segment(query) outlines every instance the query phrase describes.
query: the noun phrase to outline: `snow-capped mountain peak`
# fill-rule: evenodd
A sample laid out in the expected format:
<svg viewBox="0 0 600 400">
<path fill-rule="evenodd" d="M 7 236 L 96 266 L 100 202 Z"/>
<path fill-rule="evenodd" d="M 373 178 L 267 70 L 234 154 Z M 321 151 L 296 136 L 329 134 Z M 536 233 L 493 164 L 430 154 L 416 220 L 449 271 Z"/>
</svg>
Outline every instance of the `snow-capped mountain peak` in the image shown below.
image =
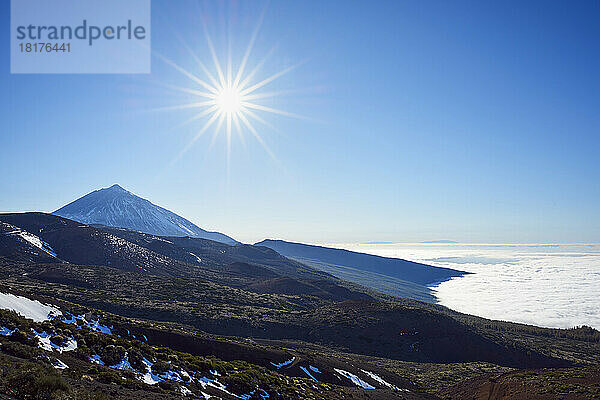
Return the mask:
<svg viewBox="0 0 600 400">
<path fill-rule="evenodd" d="M 224 234 L 206 231 L 184 218 L 166 209 L 156 205 L 126 190 L 117 183 L 109 187 L 94 191 L 72 202 L 57 210 L 52 214 L 90 225 L 95 224 L 128 229 L 161 236 L 187 236 L 208 239 L 228 244 L 237 244 L 238 242 Z"/>
<path fill-rule="evenodd" d="M 118 191 L 127 193 L 131 193 L 130 192 L 121 187 L 119 184 L 114 184 L 108 188 L 105 189 L 107 190 Z"/>
</svg>

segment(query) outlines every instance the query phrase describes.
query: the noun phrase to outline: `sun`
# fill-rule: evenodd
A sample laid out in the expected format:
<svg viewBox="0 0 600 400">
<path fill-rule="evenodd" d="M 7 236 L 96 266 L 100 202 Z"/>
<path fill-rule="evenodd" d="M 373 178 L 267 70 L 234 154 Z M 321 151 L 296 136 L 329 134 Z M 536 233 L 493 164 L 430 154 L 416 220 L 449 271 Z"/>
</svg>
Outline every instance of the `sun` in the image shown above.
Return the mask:
<svg viewBox="0 0 600 400">
<path fill-rule="evenodd" d="M 236 114 L 242 110 L 242 101 L 243 97 L 239 88 L 235 87 L 227 87 L 225 88 L 221 88 L 215 98 L 215 103 L 218 107 L 218 111 L 222 113 L 229 114 Z"/>
<path fill-rule="evenodd" d="M 235 71 L 230 52 L 223 69 L 205 25 L 204 32 L 214 67 L 210 69 L 202 62 L 203 58 L 188 46 L 184 45 L 199 68 L 192 70 L 185 69 L 166 57 L 155 51 L 153 54 L 193 82 L 191 86 L 162 85 L 194 96 L 198 100 L 178 105 L 153 110 L 199 109 L 191 118 L 183 122 L 180 126 L 201 119 L 205 121 L 198 131 L 173 162 L 182 157 L 202 135 L 213 129 L 213 141 L 220 134 L 226 134 L 228 163 L 233 132 L 236 132 L 244 142 L 244 132 L 249 132 L 273 158 L 277 160 L 254 125 L 258 123 L 274 130 L 274 127 L 260 114 L 271 114 L 304 119 L 305 117 L 261 104 L 262 100 L 274 97 L 284 93 L 280 91 L 261 92 L 267 85 L 296 68 L 302 63 L 295 64 L 269 76 L 259 79 L 261 69 L 274 49 L 250 69 L 250 55 L 260 27 L 260 20 Z M 286 94 L 292 92 L 287 89 Z"/>
</svg>

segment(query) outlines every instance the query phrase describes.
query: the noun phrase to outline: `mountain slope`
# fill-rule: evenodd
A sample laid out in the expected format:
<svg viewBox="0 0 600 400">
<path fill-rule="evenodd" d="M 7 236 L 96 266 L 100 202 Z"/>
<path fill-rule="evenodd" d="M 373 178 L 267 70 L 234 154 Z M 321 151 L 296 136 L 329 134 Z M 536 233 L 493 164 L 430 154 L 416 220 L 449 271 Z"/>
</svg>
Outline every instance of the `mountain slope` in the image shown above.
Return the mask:
<svg viewBox="0 0 600 400">
<path fill-rule="evenodd" d="M 26 255 L 32 262 L 59 262 L 64 261 L 75 264 L 112 266 L 119 269 L 133 271 L 143 271 L 147 273 L 159 275 L 185 276 L 204 273 L 206 271 L 196 266 L 177 261 L 153 252 L 143 247 L 127 241 L 102 230 L 54 215 L 41 213 L 13 213 L 11 214 L 0 214 L 0 225 L 5 227 L 6 232 L 0 241 L 0 257 L 16 260 L 22 260 Z M 34 247 L 32 249 L 22 248 L 26 244 Z M 18 240 L 22 237 L 28 237 L 28 241 Z M 22 257 L 15 257 L 17 253 Z M 36 243 L 35 247 L 30 243 Z"/>
<path fill-rule="evenodd" d="M 54 262 L 59 261 L 56 254 L 52 248 L 39 237 L 11 224 L 0 221 L 0 256 L 9 258 L 16 261 L 43 262 Z"/>
<path fill-rule="evenodd" d="M 90 225 L 101 225 L 124 228 L 162 236 L 185 236 L 208 239 L 228 244 L 238 244 L 238 242 L 226 235 L 216 232 L 209 232 L 200 228 L 186 219 L 168 210 L 158 206 L 145 199 L 135 195 L 116 184 L 110 187 L 94 191 L 76 200 L 53 212 L 56 215 Z"/>
<path fill-rule="evenodd" d="M 336 280 L 333 276 L 285 257 L 270 248 L 242 244 L 234 246 L 198 238 L 180 237 L 160 237 L 128 230 L 104 227 L 99 227 L 104 231 L 172 259 L 188 263 L 201 265 L 209 261 L 218 265 L 229 266 L 234 263 L 244 263 L 262 267 L 272 271 L 278 275 L 283 275 L 298 278 Z"/>
<path fill-rule="evenodd" d="M 440 268 L 396 258 L 389 258 L 339 249 L 268 239 L 254 245 L 268 247 L 276 251 L 283 256 L 295 259 L 303 263 L 336 275 L 335 270 L 346 269 L 350 268 L 354 271 L 377 274 L 398 279 L 420 285 L 426 285 L 464 275 L 464 272 L 446 268 Z M 360 283 L 369 286 L 365 281 Z"/>
<path fill-rule="evenodd" d="M 246 245 L 229 245 L 205 239 L 182 237 L 162 237 L 119 228 L 93 227 L 54 215 L 41 213 L 0 214 L 0 258 L 14 261 L 44 263 L 61 263 L 66 262 L 77 265 L 107 266 L 126 271 L 135 271 L 152 275 L 203 279 L 216 283 L 263 293 L 302 293 L 323 299 L 335 300 L 372 299 L 372 293 L 367 288 L 351 285 L 333 276 L 284 257 L 269 248 Z M 276 278 L 287 277 L 285 286 Z"/>
</svg>

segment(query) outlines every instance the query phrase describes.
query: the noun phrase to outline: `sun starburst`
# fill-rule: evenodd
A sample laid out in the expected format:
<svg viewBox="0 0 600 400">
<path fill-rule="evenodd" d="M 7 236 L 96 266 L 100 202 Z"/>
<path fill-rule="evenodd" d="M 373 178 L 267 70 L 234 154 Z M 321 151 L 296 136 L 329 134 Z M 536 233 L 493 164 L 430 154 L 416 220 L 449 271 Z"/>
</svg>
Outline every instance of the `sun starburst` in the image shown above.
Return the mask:
<svg viewBox="0 0 600 400">
<path fill-rule="evenodd" d="M 197 98 L 193 101 L 179 105 L 160 108 L 164 110 L 187 109 L 199 109 L 192 117 L 183 122 L 180 126 L 199 120 L 204 120 L 203 124 L 174 161 L 182 157 L 201 136 L 212 129 L 214 133 L 212 143 L 218 135 L 226 134 L 228 165 L 231 150 L 232 132 L 236 130 L 242 139 L 245 133 L 249 133 L 255 138 L 271 157 L 276 158 L 263 139 L 260 132 L 253 124 L 257 122 L 266 127 L 273 128 L 271 124 L 258 114 L 262 113 L 297 118 L 305 118 L 297 114 L 260 104 L 261 100 L 275 97 L 285 92 L 280 91 L 260 92 L 263 88 L 300 65 L 301 63 L 286 68 L 262 79 L 256 79 L 266 61 L 273 52 L 274 48 L 246 74 L 246 69 L 250 60 L 250 56 L 262 22 L 263 14 L 252 34 L 239 66 L 234 74 L 230 47 L 225 68 L 222 67 L 205 24 L 204 33 L 213 64 L 213 70 L 216 75 L 202 62 L 200 57 L 187 44 L 183 44 L 199 68 L 194 71 L 187 70 L 166 57 L 156 52 L 154 54 L 170 66 L 185 76 L 193 83 L 193 87 L 184 87 L 164 85 Z"/>
</svg>

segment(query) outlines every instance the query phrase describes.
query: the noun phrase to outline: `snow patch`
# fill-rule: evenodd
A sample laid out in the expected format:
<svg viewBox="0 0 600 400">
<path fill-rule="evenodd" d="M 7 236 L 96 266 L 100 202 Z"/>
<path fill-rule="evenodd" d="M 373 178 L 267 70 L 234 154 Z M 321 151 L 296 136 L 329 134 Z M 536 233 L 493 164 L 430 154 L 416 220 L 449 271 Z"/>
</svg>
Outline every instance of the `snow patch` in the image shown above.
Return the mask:
<svg viewBox="0 0 600 400">
<path fill-rule="evenodd" d="M 146 372 L 144 374 L 140 374 L 138 377 L 141 381 L 145 383 L 150 385 L 154 385 L 158 383 L 164 379 L 159 376 L 152 373 L 152 369 L 153 363 L 145 358 L 142 361 L 142 362 L 146 368 Z"/>
<path fill-rule="evenodd" d="M 0 293 L 0 308 L 5 309 L 12 310 L 24 317 L 31 319 L 36 322 L 40 322 L 51 319 L 54 316 L 62 314 L 57 308 L 43 304 L 36 300 L 32 300 L 25 297 L 15 295 L 7 293 Z"/>
<path fill-rule="evenodd" d="M 60 352 L 66 352 L 76 350 L 78 345 L 76 340 L 72 338 L 70 338 L 66 343 L 66 344 L 62 346 Z"/>
<path fill-rule="evenodd" d="M 335 368 L 333 369 L 339 374 L 349 379 L 350 380 L 356 385 L 365 389 L 375 389 L 373 386 L 362 380 L 360 378 L 353 374 L 347 371 Z"/>
<path fill-rule="evenodd" d="M 5 327 L 0 327 L 0 335 L 5 336 L 10 336 L 18 329 L 11 330 Z"/>
<path fill-rule="evenodd" d="M 61 370 L 69 368 L 65 363 L 58 359 L 57 358 L 54 364 L 53 362 L 53 367 Z"/>
<path fill-rule="evenodd" d="M 60 353 L 76 350 L 78 346 L 77 341 L 71 337 L 67 341 L 64 345 L 60 346 L 52 342 L 51 339 L 56 334 L 48 334 L 46 331 L 38 332 L 32 328 L 32 331 L 38 340 L 38 347 L 44 350 L 49 351 L 57 351 Z"/>
<path fill-rule="evenodd" d="M 181 385 L 180 390 L 183 396 L 193 395 L 193 393 L 186 387 Z"/>
<path fill-rule="evenodd" d="M 171 380 L 179 382 L 188 381 L 192 381 L 192 379 L 187 372 L 183 370 L 179 371 L 168 371 L 164 373 L 157 375 L 152 372 L 152 367 L 154 363 L 144 358 L 142 362 L 146 368 L 146 372 L 142 374 L 143 373 L 137 373 L 138 379 L 147 384 L 152 385 L 156 384 L 164 380 Z M 126 369 L 133 370 L 130 364 L 126 355 L 120 364 L 115 365 L 110 367 L 116 369 Z M 181 375 L 182 376 L 187 379 L 181 379 Z"/>
<path fill-rule="evenodd" d="M 36 247 L 50 255 L 57 258 L 57 255 L 48 243 L 47 243 L 42 240 L 37 236 L 30 233 L 19 228 L 16 228 L 16 230 L 5 233 L 8 235 L 14 235 L 18 236 L 33 246 Z"/>
<path fill-rule="evenodd" d="M 124 357 L 121 361 L 121 362 L 115 365 L 111 366 L 109 367 L 113 369 L 124 370 L 134 370 L 129 362 L 127 352 Z"/>
<path fill-rule="evenodd" d="M 305 373 L 311 378 L 315 381 L 319 382 L 318 381 L 311 373 L 310 373 L 308 369 L 302 366 L 300 366 L 300 369 Z"/>
<path fill-rule="evenodd" d="M 282 368 L 283 367 L 291 364 L 295 361 L 295 357 L 292 357 L 292 358 L 288 360 L 281 363 L 278 363 L 270 362 L 272 365 L 278 369 Z"/>
<path fill-rule="evenodd" d="M 102 361 L 100 356 L 96 354 L 89 357 L 90 362 L 100 365 L 104 365 L 104 362 Z"/>
<path fill-rule="evenodd" d="M 372 372 L 364 370 L 361 369 L 361 371 L 377 382 L 384 386 L 393 390 L 399 390 L 399 388 L 385 381 L 384 379 Z"/>
<path fill-rule="evenodd" d="M 94 320 L 92 319 L 89 321 L 86 320 L 85 315 L 81 314 L 83 315 L 75 316 L 71 315 L 70 317 L 63 317 L 62 322 L 69 324 L 78 326 L 80 321 L 82 325 L 88 327 L 91 331 L 108 334 L 108 335 L 112 335 L 111 328 L 101 324 L 98 320 Z"/>
<path fill-rule="evenodd" d="M 202 259 L 197 255 L 191 252 L 189 252 L 190 255 L 196 258 L 197 262 L 201 263 L 202 261 Z"/>
<path fill-rule="evenodd" d="M 219 382 L 215 379 L 211 379 L 206 377 L 202 377 L 197 379 L 198 383 L 200 383 L 203 388 L 204 389 L 205 389 L 209 386 L 224 392 L 230 395 L 239 398 L 241 397 L 236 395 L 227 391 L 227 387 L 223 384 Z"/>
</svg>

